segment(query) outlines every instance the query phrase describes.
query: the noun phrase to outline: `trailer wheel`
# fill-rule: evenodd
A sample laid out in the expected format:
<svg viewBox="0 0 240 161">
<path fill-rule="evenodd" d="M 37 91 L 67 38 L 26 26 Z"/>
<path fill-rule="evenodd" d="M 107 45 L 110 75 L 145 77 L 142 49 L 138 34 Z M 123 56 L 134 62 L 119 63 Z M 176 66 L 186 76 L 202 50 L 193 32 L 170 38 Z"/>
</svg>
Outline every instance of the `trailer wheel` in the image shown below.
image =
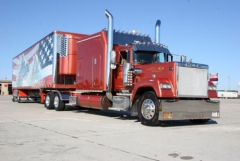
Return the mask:
<svg viewBox="0 0 240 161">
<path fill-rule="evenodd" d="M 57 93 L 55 93 L 54 98 L 54 103 L 53 104 L 56 111 L 63 111 L 65 108 L 65 104 L 64 103 L 60 98 L 59 94 Z"/>
<path fill-rule="evenodd" d="M 210 120 L 211 119 L 196 119 L 194 120 L 188 120 L 192 123 L 197 124 L 204 124 Z"/>
<path fill-rule="evenodd" d="M 151 126 L 155 126 L 158 125 L 159 121 L 158 119 L 159 115 L 159 104 L 160 106 L 158 99 L 155 94 L 155 93 L 150 91 L 145 93 L 141 96 L 140 97 L 138 105 L 138 115 L 139 119 L 143 125 Z"/>
<path fill-rule="evenodd" d="M 52 92 L 48 92 L 45 98 L 45 99 L 44 103 L 46 108 L 49 109 L 53 109 L 54 108 L 53 103 L 54 94 Z"/>
</svg>

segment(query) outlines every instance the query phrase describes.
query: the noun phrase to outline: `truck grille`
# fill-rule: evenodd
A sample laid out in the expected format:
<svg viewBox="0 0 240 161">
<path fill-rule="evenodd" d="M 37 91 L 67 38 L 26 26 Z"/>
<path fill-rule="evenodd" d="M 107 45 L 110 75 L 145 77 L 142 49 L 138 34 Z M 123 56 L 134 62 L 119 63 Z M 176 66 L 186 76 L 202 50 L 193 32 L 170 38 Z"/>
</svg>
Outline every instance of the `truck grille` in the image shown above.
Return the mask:
<svg viewBox="0 0 240 161">
<path fill-rule="evenodd" d="M 192 64 L 186 63 L 178 63 L 177 82 L 177 87 L 178 97 L 182 97 L 201 98 L 207 98 L 208 96 L 208 66 L 206 65 L 196 64 L 190 63 Z"/>
</svg>

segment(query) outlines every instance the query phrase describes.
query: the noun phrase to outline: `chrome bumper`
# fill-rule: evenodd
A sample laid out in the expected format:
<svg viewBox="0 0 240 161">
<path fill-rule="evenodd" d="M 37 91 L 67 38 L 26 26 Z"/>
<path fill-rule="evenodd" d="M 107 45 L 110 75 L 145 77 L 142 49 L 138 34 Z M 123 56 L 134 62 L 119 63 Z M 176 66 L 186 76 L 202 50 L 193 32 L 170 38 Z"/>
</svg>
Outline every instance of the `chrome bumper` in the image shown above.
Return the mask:
<svg viewBox="0 0 240 161">
<path fill-rule="evenodd" d="M 160 106 L 159 119 L 160 120 L 180 120 L 199 119 L 208 119 L 219 118 L 220 116 L 220 101 L 218 100 L 207 100 L 209 101 L 201 100 L 180 100 L 176 101 L 170 100 L 161 100 Z"/>
</svg>

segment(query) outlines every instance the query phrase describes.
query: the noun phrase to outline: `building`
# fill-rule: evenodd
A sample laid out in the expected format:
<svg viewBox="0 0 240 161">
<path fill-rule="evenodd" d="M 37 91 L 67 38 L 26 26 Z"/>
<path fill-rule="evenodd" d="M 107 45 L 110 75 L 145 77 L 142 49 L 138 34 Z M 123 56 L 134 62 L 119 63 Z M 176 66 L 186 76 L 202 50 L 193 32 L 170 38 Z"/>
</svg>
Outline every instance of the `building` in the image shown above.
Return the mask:
<svg viewBox="0 0 240 161">
<path fill-rule="evenodd" d="M 12 94 L 12 81 L 10 80 L 0 80 L 0 95 L 7 95 Z"/>
<path fill-rule="evenodd" d="M 238 96 L 240 99 L 240 82 L 238 82 Z"/>
</svg>

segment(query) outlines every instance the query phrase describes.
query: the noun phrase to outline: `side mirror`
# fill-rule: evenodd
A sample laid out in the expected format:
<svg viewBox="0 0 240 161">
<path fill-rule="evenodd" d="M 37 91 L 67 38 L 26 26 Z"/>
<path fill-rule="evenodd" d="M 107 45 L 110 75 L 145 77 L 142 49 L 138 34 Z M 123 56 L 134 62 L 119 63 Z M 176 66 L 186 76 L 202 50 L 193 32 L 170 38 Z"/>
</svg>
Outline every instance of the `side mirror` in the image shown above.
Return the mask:
<svg viewBox="0 0 240 161">
<path fill-rule="evenodd" d="M 116 62 L 116 52 L 115 51 L 111 51 L 110 56 L 110 58 L 111 64 L 115 64 Z"/>
<path fill-rule="evenodd" d="M 111 63 L 110 68 L 112 69 L 116 69 L 116 52 L 112 50 L 110 53 L 110 65 Z"/>
</svg>

